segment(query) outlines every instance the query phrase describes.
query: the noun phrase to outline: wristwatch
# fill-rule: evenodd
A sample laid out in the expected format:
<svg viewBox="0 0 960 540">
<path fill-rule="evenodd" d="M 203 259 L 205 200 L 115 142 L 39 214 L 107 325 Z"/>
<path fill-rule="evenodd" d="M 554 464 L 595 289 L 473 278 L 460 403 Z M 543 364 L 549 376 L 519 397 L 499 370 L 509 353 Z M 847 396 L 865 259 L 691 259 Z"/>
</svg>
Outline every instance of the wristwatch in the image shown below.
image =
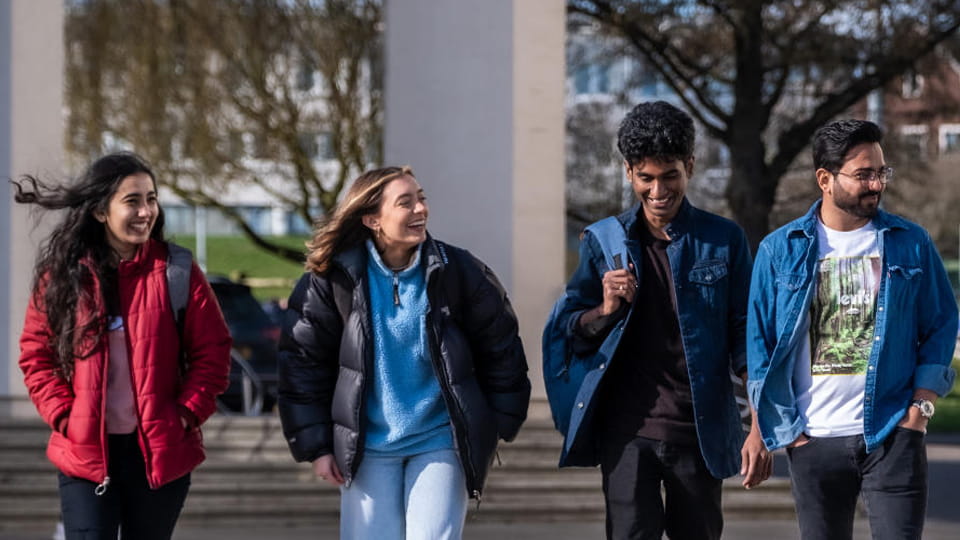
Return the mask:
<svg viewBox="0 0 960 540">
<path fill-rule="evenodd" d="M 930 419 L 934 415 L 935 409 L 933 402 L 929 400 L 923 399 L 916 399 L 911 401 L 911 406 L 916 407 L 920 410 L 920 414 L 925 418 Z"/>
</svg>

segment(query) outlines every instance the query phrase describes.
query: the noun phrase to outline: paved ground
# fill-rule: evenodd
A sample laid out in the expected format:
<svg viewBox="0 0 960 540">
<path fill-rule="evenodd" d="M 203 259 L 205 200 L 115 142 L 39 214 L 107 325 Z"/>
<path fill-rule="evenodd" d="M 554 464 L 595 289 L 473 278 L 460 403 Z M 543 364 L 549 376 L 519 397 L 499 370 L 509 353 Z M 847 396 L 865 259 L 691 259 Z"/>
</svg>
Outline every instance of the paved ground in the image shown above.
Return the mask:
<svg viewBox="0 0 960 540">
<path fill-rule="evenodd" d="M 603 523 L 548 523 L 526 524 L 482 523 L 467 523 L 464 540 L 578 540 L 603 539 Z M 181 529 L 174 535 L 174 540 L 337 540 L 337 530 L 333 527 L 311 527 L 294 529 L 220 528 L 211 529 L 205 528 Z M 782 540 L 799 539 L 797 525 L 791 521 L 744 521 L 740 520 L 726 523 L 724 538 L 730 540 L 748 540 L 765 539 Z M 958 522 L 928 521 L 924 535 L 924 540 L 955 540 L 958 536 Z M 0 534 L 0 540 L 46 540 L 52 537 L 48 534 Z M 870 538 L 869 530 L 865 522 L 858 521 L 855 529 L 854 540 L 866 540 Z"/>
<path fill-rule="evenodd" d="M 499 524 L 468 523 L 463 540 L 571 540 L 602 539 L 604 535 L 603 523 Z M 336 528 L 311 528 L 287 530 L 206 530 L 200 529 L 179 531 L 174 540 L 334 540 L 338 538 Z M 726 523 L 724 538 L 731 540 L 750 540 L 765 539 L 786 540 L 799 538 L 797 526 L 793 521 L 737 521 Z M 957 523 L 941 522 L 928 522 L 924 534 L 924 540 L 955 540 L 958 536 Z M 854 536 L 855 540 L 870 539 L 869 530 L 865 522 L 858 522 Z"/>
<path fill-rule="evenodd" d="M 960 435 L 931 435 L 928 439 L 928 452 L 930 485 L 927 523 L 924 533 L 925 540 L 956 540 L 960 535 L 960 497 L 957 491 L 960 486 Z M 604 537 L 603 523 L 489 523 L 477 520 L 467 522 L 464 540 L 571 540 L 600 539 Z M 333 540 L 337 538 L 336 527 L 277 528 L 228 528 L 180 527 L 173 540 Z M 795 521 L 727 520 L 724 539 L 737 540 L 773 539 L 780 540 L 798 539 L 799 535 Z M 53 531 L 0 533 L 0 540 L 49 540 Z M 858 540 L 870 538 L 868 525 L 865 519 L 857 519 L 854 538 Z M 787 475 L 786 462 L 779 454 L 775 463 L 775 475 Z"/>
</svg>

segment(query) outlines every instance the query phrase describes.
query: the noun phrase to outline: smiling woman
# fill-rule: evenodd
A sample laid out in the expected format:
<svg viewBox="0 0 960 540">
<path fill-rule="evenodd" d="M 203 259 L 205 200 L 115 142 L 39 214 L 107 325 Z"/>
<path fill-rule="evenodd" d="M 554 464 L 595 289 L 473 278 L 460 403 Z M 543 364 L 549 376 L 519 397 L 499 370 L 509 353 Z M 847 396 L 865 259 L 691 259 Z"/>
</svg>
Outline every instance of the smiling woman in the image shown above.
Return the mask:
<svg viewBox="0 0 960 540">
<path fill-rule="evenodd" d="M 409 167 L 388 167 L 361 174 L 327 222 L 320 224 L 309 247 L 307 284 L 300 320 L 282 341 L 279 362 L 279 408 L 285 436 L 296 460 L 312 462 L 316 476 L 341 488 L 341 538 L 374 538 L 389 530 L 402 539 L 405 531 L 417 531 L 417 538 L 460 539 L 469 495 L 479 499 L 498 439 L 512 440 L 525 418 L 530 390 L 524 354 L 510 302 L 493 273 L 468 252 L 432 238 L 427 232 L 429 210 L 424 192 Z"/>
<path fill-rule="evenodd" d="M 169 301 L 166 277 L 168 246 L 163 240 L 163 214 L 158 202 L 154 174 L 143 159 L 131 153 L 117 153 L 97 159 L 76 181 L 50 186 L 29 175 L 14 183 L 17 202 L 66 211 L 42 247 L 35 267 L 34 286 L 20 340 L 21 354 L 19 362 L 27 389 L 40 414 L 52 429 L 47 455 L 58 469 L 62 513 L 66 538 L 118 538 L 163 539 L 170 538 L 190 486 L 190 472 L 205 458 L 198 426 L 216 410 L 215 397 L 227 387 L 231 340 L 215 297 L 197 264 L 191 265 L 187 310 L 178 329 Z"/>
</svg>

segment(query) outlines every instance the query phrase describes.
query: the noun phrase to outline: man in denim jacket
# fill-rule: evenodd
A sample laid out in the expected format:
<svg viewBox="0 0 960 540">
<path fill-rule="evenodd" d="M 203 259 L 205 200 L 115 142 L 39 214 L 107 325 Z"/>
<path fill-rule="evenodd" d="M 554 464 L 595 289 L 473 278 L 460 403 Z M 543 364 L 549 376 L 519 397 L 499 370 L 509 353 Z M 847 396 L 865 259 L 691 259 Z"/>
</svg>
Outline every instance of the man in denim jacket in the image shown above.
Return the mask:
<svg viewBox="0 0 960 540">
<path fill-rule="evenodd" d="M 745 333 L 750 254 L 744 232 L 733 222 L 693 207 L 685 198 L 686 185 L 693 170 L 694 125 L 689 115 L 664 102 L 640 104 L 629 113 L 620 126 L 618 141 L 627 175 L 640 204 L 617 217 L 625 228 L 630 259 L 617 269 L 607 268 L 598 241 L 588 231 L 581 242 L 579 266 L 567 286 L 567 301 L 562 311 L 575 361 L 588 361 L 605 340 L 616 340 L 614 355 L 596 368 L 597 376 L 587 378 L 579 395 L 587 397 L 575 407 L 562 465 L 601 466 L 606 504 L 608 538 L 660 538 L 665 532 L 672 540 L 720 538 L 723 523 L 720 504 L 721 479 L 742 472 L 747 488 L 758 484 L 769 476 L 772 464 L 755 428 L 745 442 L 730 375 L 745 373 Z M 660 491 L 665 489 L 666 507 Z"/>
<path fill-rule="evenodd" d="M 823 127 L 814 135 L 813 154 L 817 181 L 823 196 L 805 216 L 775 231 L 761 243 L 753 271 L 748 318 L 749 395 L 757 411 L 763 441 L 770 450 L 786 446 L 802 538 L 851 539 L 857 497 L 862 491 L 874 538 L 920 538 L 924 522 L 927 479 L 924 431 L 937 397 L 950 391 L 954 377 L 950 364 L 957 332 L 958 310 L 945 270 L 928 234 L 921 227 L 879 209 L 880 198 L 892 173 L 881 150 L 882 131 L 874 123 L 847 119 Z"/>
</svg>

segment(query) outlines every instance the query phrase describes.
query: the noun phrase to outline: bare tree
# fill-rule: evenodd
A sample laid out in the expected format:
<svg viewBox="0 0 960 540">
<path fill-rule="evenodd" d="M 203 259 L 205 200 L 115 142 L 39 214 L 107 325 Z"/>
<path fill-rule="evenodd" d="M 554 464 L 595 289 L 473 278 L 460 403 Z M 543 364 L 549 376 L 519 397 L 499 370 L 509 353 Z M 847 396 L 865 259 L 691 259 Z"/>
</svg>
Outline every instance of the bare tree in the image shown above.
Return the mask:
<svg viewBox="0 0 960 540">
<path fill-rule="evenodd" d="M 819 127 L 904 72 L 960 28 L 960 7 L 955 0 L 902 1 L 892 0 L 826 0 L 815 2 L 776 0 L 670 0 L 648 1 L 612 0 L 568 0 L 568 11 L 595 21 L 628 43 L 654 67 L 711 136 L 723 142 L 730 150 L 731 176 L 724 193 L 734 217 L 745 229 L 754 247 L 770 229 L 770 218 L 780 182 Z"/>
<path fill-rule="evenodd" d="M 258 234 L 237 210 L 225 203 L 223 193 L 241 186 L 255 186 L 310 223 L 331 209 L 350 178 L 382 158 L 381 2 L 373 0 L 135 0 L 68 0 L 66 21 L 67 149 L 86 159 L 121 143 L 146 155 L 157 170 L 160 182 L 189 203 L 219 209 L 262 249 L 299 262 L 303 253 L 276 244 Z"/>
</svg>

